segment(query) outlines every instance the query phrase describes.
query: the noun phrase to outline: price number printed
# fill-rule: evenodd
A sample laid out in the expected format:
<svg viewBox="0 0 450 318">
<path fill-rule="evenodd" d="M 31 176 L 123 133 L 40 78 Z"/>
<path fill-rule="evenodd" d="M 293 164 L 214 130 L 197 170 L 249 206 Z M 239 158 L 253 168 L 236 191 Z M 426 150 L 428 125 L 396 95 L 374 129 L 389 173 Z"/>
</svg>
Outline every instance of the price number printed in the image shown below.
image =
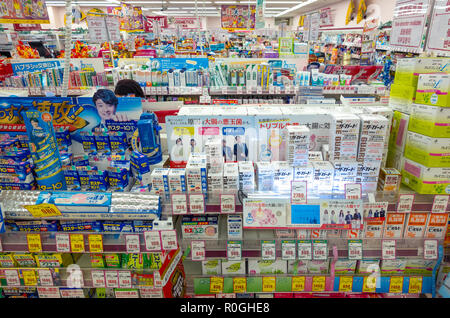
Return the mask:
<svg viewBox="0 0 450 318">
<path fill-rule="evenodd" d="M 165 231 L 160 231 L 161 241 L 163 251 L 164 250 L 176 250 L 178 247 L 176 232 L 175 230 L 163 230 Z"/>
<path fill-rule="evenodd" d="M 5 279 L 6 277 L 6 282 L 8 286 L 21 286 L 20 281 L 18 273 L 19 272 L 15 269 L 4 269 Z"/>
<path fill-rule="evenodd" d="M 348 243 L 348 258 L 351 260 L 361 260 L 362 258 L 362 253 L 363 245 L 362 240 L 349 240 Z"/>
<path fill-rule="evenodd" d="M 323 292 L 325 289 L 326 284 L 326 280 L 325 276 L 314 276 L 312 282 L 312 292 Z"/>
<path fill-rule="evenodd" d="M 187 198 L 186 194 L 172 194 L 171 199 L 172 197 L 172 211 L 174 215 L 185 214 L 187 213 Z"/>
<path fill-rule="evenodd" d="M 328 258 L 327 241 L 325 240 L 314 240 L 313 243 L 313 259 L 316 260 L 325 260 Z"/>
<path fill-rule="evenodd" d="M 394 240 L 383 240 L 382 243 L 382 259 L 385 260 L 392 260 L 396 259 L 396 241 Z"/>
<path fill-rule="evenodd" d="M 351 276 L 341 276 L 339 282 L 339 291 L 342 292 L 352 292 L 353 282 L 353 277 Z"/>
<path fill-rule="evenodd" d="M 32 205 L 28 205 L 23 207 L 28 210 L 33 216 L 34 217 L 48 217 L 59 216 L 63 215 L 61 213 L 55 205 L 46 203 L 42 203 L 44 204 Z"/>
<path fill-rule="evenodd" d="M 235 205 L 235 196 L 232 194 L 222 194 L 220 197 L 220 208 L 221 213 L 235 213 L 236 210 Z"/>
<path fill-rule="evenodd" d="M 391 276 L 390 281 L 389 289 L 389 293 L 402 293 L 403 287 L 403 283 L 404 277 L 400 276 Z"/>
<path fill-rule="evenodd" d="M 106 287 L 109 288 L 119 288 L 118 272 L 116 271 L 105 271 Z"/>
<path fill-rule="evenodd" d="M 294 205 L 306 204 L 307 202 L 307 182 L 305 181 L 292 181 L 291 186 L 291 204 Z"/>
<path fill-rule="evenodd" d="M 285 240 L 281 242 L 282 256 L 282 260 L 295 260 L 296 258 L 296 244 L 295 240 Z"/>
<path fill-rule="evenodd" d="M 411 212 L 414 201 L 415 195 L 413 194 L 401 194 L 400 196 L 399 194 L 399 199 L 397 208 L 397 212 L 403 213 L 407 213 Z"/>
<path fill-rule="evenodd" d="M 262 282 L 262 291 L 265 292 L 275 292 L 276 288 L 276 277 L 263 277 Z"/>
<path fill-rule="evenodd" d="M 39 269 L 37 270 L 38 272 L 39 282 L 41 286 L 52 286 L 54 285 L 53 280 L 52 273 L 50 269 Z"/>
<path fill-rule="evenodd" d="M 268 241 L 264 240 L 262 241 L 261 242 L 261 258 L 264 260 L 275 260 L 276 258 L 276 245 L 275 240 Z"/>
<path fill-rule="evenodd" d="M 204 195 L 202 194 L 190 194 L 189 197 L 189 205 L 190 213 L 193 214 L 200 214 L 205 212 L 204 199 Z"/>
<path fill-rule="evenodd" d="M 204 261 L 206 257 L 205 246 L 205 242 L 203 241 L 191 241 L 191 257 L 192 261 Z"/>
<path fill-rule="evenodd" d="M 126 249 L 127 253 L 140 253 L 140 244 L 139 235 L 137 234 L 133 234 L 131 235 L 127 235 L 125 236 L 126 242 Z"/>
<path fill-rule="evenodd" d="M 353 184 L 345 184 L 345 197 L 346 199 L 357 200 L 361 199 L 362 195 L 362 188 L 360 183 L 355 183 Z"/>
<path fill-rule="evenodd" d="M 92 253 L 103 253 L 103 244 L 102 235 L 98 234 L 90 234 L 89 236 L 88 234 L 89 250 Z"/>
<path fill-rule="evenodd" d="M 247 288 L 246 283 L 246 278 L 244 277 L 236 277 L 234 278 L 233 279 L 233 292 L 236 293 L 245 293 Z"/>
<path fill-rule="evenodd" d="M 444 213 L 446 212 L 449 201 L 450 196 L 448 195 L 435 195 L 432 207 L 432 213 Z"/>
<path fill-rule="evenodd" d="M 76 253 L 84 253 L 85 251 L 84 238 L 83 234 L 70 234 L 70 238 L 71 252 Z"/>
<path fill-rule="evenodd" d="M 295 276 L 293 277 L 292 278 L 292 288 L 291 286 L 292 292 L 303 292 L 305 288 L 305 284 L 306 278 L 303 276 Z"/>
<path fill-rule="evenodd" d="M 227 259 L 230 261 L 240 261 L 242 257 L 242 242 L 240 241 L 228 241 L 227 244 Z"/>
<path fill-rule="evenodd" d="M 424 240 L 424 259 L 429 260 L 434 260 L 438 259 L 438 241 L 436 240 Z"/>
<path fill-rule="evenodd" d="M 423 278 L 424 277 L 418 276 L 411 276 L 409 280 L 409 284 L 408 293 L 413 294 L 418 294 L 422 292 Z"/>
<path fill-rule="evenodd" d="M 118 272 L 119 286 L 121 288 L 130 288 L 132 287 L 131 276 L 131 272 L 129 271 L 120 271 Z"/>
<path fill-rule="evenodd" d="M 298 259 L 301 260 L 311 260 L 312 258 L 312 242 L 309 240 L 299 240 L 297 243 Z"/>
<path fill-rule="evenodd" d="M 93 287 L 98 288 L 105 288 L 106 286 L 105 275 L 104 271 L 98 270 L 93 270 L 91 273 L 92 280 L 93 284 Z"/>
<path fill-rule="evenodd" d="M 224 278 L 222 277 L 211 277 L 210 280 L 210 292 L 213 293 L 221 293 L 223 290 L 224 282 Z"/>
<path fill-rule="evenodd" d="M 40 234 L 36 234 L 38 233 L 34 234 L 27 234 L 27 243 L 29 252 L 42 252 L 42 247 L 41 238 Z"/>
<path fill-rule="evenodd" d="M 161 240 L 160 233 L 157 231 L 146 231 L 145 230 L 144 235 L 146 250 L 149 251 L 161 251 Z"/>
<path fill-rule="evenodd" d="M 69 234 L 56 234 L 56 248 L 57 252 L 64 253 L 70 253 L 70 241 Z"/>
</svg>

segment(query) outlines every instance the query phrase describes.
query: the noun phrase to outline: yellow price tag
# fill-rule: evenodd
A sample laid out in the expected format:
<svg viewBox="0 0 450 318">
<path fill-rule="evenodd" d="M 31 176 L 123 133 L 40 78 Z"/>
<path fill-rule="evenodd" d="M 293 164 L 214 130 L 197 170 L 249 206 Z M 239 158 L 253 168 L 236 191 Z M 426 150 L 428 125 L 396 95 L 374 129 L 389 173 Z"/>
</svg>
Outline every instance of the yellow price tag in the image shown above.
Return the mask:
<svg viewBox="0 0 450 318">
<path fill-rule="evenodd" d="M 37 284 L 37 278 L 35 272 L 35 270 L 22 270 L 22 273 L 25 287 L 26 286 L 36 286 Z"/>
<path fill-rule="evenodd" d="M 103 253 L 103 246 L 102 235 L 98 234 L 90 234 L 92 235 L 88 235 L 89 245 L 89 251 L 92 253 Z"/>
<path fill-rule="evenodd" d="M 275 292 L 276 284 L 276 278 L 274 277 L 263 277 L 262 284 L 263 282 L 262 291 L 265 292 Z"/>
<path fill-rule="evenodd" d="M 27 240 L 28 248 L 29 252 L 42 252 L 42 247 L 40 234 L 27 234 Z"/>
<path fill-rule="evenodd" d="M 54 204 L 42 203 L 44 204 L 32 205 L 27 205 L 23 207 L 28 210 L 33 216 L 34 217 L 44 217 L 61 216 L 62 214 Z"/>
<path fill-rule="evenodd" d="M 392 276 L 390 280 L 389 294 L 390 293 L 402 293 L 403 285 L 403 277 L 401 276 Z"/>
<path fill-rule="evenodd" d="M 375 276 L 365 276 L 363 282 L 363 287 L 362 291 L 365 292 L 374 293 L 376 290 L 376 281 L 377 277 Z"/>
<path fill-rule="evenodd" d="M 77 253 L 81 253 L 85 252 L 84 238 L 82 234 L 70 234 L 70 240 L 71 248 L 71 252 Z"/>
<path fill-rule="evenodd" d="M 421 276 L 414 276 L 409 278 L 409 288 L 408 293 L 414 294 L 421 293 L 422 289 L 422 285 L 423 279 Z"/>
<path fill-rule="evenodd" d="M 313 277 L 312 290 L 314 292 L 321 292 L 325 290 L 325 284 L 326 280 L 325 276 L 315 276 Z"/>
<path fill-rule="evenodd" d="M 224 279 L 223 277 L 211 277 L 210 280 L 210 292 L 213 293 L 220 293 L 223 291 Z"/>
<path fill-rule="evenodd" d="M 244 277 L 237 277 L 233 278 L 233 292 L 236 293 L 245 293 L 246 291 L 246 278 Z"/>
<path fill-rule="evenodd" d="M 339 291 L 342 292 L 352 292 L 353 281 L 353 277 L 351 276 L 341 276 L 339 282 Z"/>
<path fill-rule="evenodd" d="M 292 277 L 292 292 L 300 292 L 304 291 L 305 285 L 305 277 L 301 276 L 302 277 Z"/>
</svg>

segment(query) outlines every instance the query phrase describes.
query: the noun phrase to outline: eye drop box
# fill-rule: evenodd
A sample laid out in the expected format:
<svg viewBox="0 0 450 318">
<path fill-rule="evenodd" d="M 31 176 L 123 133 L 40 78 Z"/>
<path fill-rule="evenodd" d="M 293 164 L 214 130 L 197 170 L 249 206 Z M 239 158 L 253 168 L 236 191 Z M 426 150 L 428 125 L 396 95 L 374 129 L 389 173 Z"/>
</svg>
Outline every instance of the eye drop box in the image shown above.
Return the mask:
<svg viewBox="0 0 450 318">
<path fill-rule="evenodd" d="M 208 174 L 208 191 L 210 192 L 217 193 L 221 193 L 223 189 L 223 172 L 221 171 L 213 172 L 209 171 Z"/>
<path fill-rule="evenodd" d="M 290 191 L 291 187 L 291 182 L 293 179 L 293 167 L 286 162 L 280 161 L 276 161 L 278 162 L 272 162 L 272 163 L 274 167 L 274 184 L 273 191 L 278 192 L 285 192 Z"/>
<path fill-rule="evenodd" d="M 251 162 L 245 161 L 247 162 L 239 162 L 238 164 L 239 176 L 239 189 L 247 193 L 250 192 L 254 192 L 255 190 L 255 173 L 253 165 L 253 163 Z"/>
<path fill-rule="evenodd" d="M 233 193 L 238 191 L 239 189 L 239 170 L 238 163 L 226 163 L 224 164 L 223 177 L 223 190 L 226 194 L 228 192 Z"/>
<path fill-rule="evenodd" d="M 403 163 L 402 176 L 402 183 L 408 186 L 419 193 L 424 194 L 448 194 L 450 190 L 450 168 L 430 168 L 413 161 L 405 158 Z"/>
<path fill-rule="evenodd" d="M 227 216 L 228 239 L 242 239 L 243 234 L 242 233 L 242 216 L 240 215 L 233 215 L 231 214 Z"/>
<path fill-rule="evenodd" d="M 346 274 L 354 274 L 356 268 L 357 262 L 356 260 L 338 259 L 335 264 L 335 274 L 339 275 Z"/>
<path fill-rule="evenodd" d="M 357 158 L 359 134 L 360 130 L 360 118 L 353 114 L 332 114 L 331 130 L 330 151 L 330 161 L 339 160 L 346 160 L 353 161 Z"/>
<path fill-rule="evenodd" d="M 288 269 L 287 268 L 287 261 L 283 260 L 262 260 L 248 259 L 248 272 L 250 275 L 261 274 L 287 274 Z"/>
<path fill-rule="evenodd" d="M 314 169 L 314 192 L 323 193 L 331 193 L 333 188 L 334 172 L 334 167 L 330 162 L 326 161 L 316 161 L 312 162 Z"/>
<path fill-rule="evenodd" d="M 246 267 L 245 260 L 237 261 L 233 261 L 223 260 L 221 261 L 222 271 L 222 275 L 245 275 L 246 273 Z"/>
<path fill-rule="evenodd" d="M 274 167 L 272 163 L 270 162 L 256 162 L 255 165 L 255 171 L 256 183 L 258 191 L 272 191 L 273 189 L 274 173 Z"/>
<path fill-rule="evenodd" d="M 399 189 L 401 182 L 401 174 L 397 169 L 393 168 L 382 168 L 380 171 L 380 175 L 378 179 L 378 184 L 377 189 L 384 192 L 397 192 Z"/>
<path fill-rule="evenodd" d="M 350 183 L 355 183 L 356 178 L 358 169 L 358 162 L 354 161 L 336 161 L 333 163 L 334 165 L 333 192 L 345 192 L 345 184 Z"/>
<path fill-rule="evenodd" d="M 185 169 L 181 168 L 178 169 L 174 168 L 169 170 L 168 177 L 168 184 L 170 193 L 175 193 L 186 192 L 186 184 Z"/>
<path fill-rule="evenodd" d="M 168 181 L 169 169 L 167 168 L 156 168 L 152 171 L 151 175 L 152 183 L 151 181 L 152 187 L 151 192 L 158 195 L 166 193 L 169 193 L 169 186 Z"/>
<path fill-rule="evenodd" d="M 413 104 L 412 106 L 409 125 L 408 130 L 413 132 L 431 137 L 442 138 L 450 138 L 450 108 L 417 104 Z"/>
<path fill-rule="evenodd" d="M 308 158 L 310 137 L 310 130 L 305 126 L 287 126 L 287 136 L 286 159 L 289 163 L 291 165 L 295 167 L 300 166 L 306 166 L 308 162 Z"/>
<path fill-rule="evenodd" d="M 217 259 L 216 260 L 212 260 L 202 261 L 202 274 L 205 275 L 221 275 L 222 271 L 220 270 L 222 269 L 221 264 L 221 260 Z"/>
<path fill-rule="evenodd" d="M 415 102 L 418 104 L 433 105 L 433 106 L 450 107 L 450 100 L 449 96 L 450 88 L 450 74 L 420 74 L 418 78 L 418 82 L 417 86 Z"/>
</svg>

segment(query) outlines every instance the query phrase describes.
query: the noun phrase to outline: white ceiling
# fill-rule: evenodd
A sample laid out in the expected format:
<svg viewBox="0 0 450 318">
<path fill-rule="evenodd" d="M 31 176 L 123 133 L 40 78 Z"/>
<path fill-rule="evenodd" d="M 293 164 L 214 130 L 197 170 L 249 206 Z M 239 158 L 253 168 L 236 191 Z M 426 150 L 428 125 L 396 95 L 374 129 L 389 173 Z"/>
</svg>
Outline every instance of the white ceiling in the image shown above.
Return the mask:
<svg viewBox="0 0 450 318">
<path fill-rule="evenodd" d="M 265 14 L 266 17 L 290 17 L 328 5 L 335 2 L 344 1 L 342 0 L 265 0 L 266 5 Z M 195 15 L 195 0 L 124 0 L 123 2 L 142 7 L 146 15 L 157 15 L 155 14 L 187 16 L 186 15 Z M 220 11 L 221 5 L 225 5 L 242 4 L 240 5 L 256 4 L 256 0 L 197 0 L 197 9 L 199 16 L 220 16 Z M 119 0 L 73 0 L 73 4 L 78 4 L 81 6 L 97 7 L 114 6 L 119 4 Z M 46 0 L 47 6 L 64 6 L 65 0 Z M 303 5 L 300 9 L 291 10 L 299 5 Z"/>
</svg>

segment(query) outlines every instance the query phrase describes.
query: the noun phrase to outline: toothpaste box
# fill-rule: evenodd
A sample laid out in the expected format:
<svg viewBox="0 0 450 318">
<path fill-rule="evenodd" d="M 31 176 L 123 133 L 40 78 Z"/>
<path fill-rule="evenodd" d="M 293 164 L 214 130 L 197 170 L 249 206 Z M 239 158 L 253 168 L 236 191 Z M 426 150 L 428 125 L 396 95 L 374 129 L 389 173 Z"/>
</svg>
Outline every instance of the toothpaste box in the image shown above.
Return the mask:
<svg viewBox="0 0 450 318">
<path fill-rule="evenodd" d="M 226 163 L 224 164 L 223 175 L 223 191 L 225 192 L 229 192 L 233 193 L 238 191 L 239 189 L 239 168 L 238 163 Z"/>
<path fill-rule="evenodd" d="M 417 86 L 415 102 L 419 104 L 431 105 L 436 106 L 446 107 L 450 107 L 450 100 L 449 96 L 450 88 L 450 75 L 442 73 L 438 73 L 434 74 L 420 74 L 418 78 L 418 82 Z"/>
<path fill-rule="evenodd" d="M 243 163 L 242 161 L 238 163 L 239 177 L 239 189 L 247 193 L 252 192 L 254 192 L 255 188 L 255 173 L 253 165 L 253 163 L 248 161 L 244 162 Z"/>
<path fill-rule="evenodd" d="M 221 275 L 222 271 L 221 260 L 219 259 L 214 259 L 216 260 L 212 260 L 202 261 L 202 275 Z"/>
<path fill-rule="evenodd" d="M 384 192 L 397 192 L 399 189 L 401 182 L 401 174 L 397 169 L 393 168 L 381 168 L 380 173 L 380 175 L 378 181 L 377 189 Z"/>
<path fill-rule="evenodd" d="M 419 193 L 426 194 L 448 194 L 450 191 L 450 168 L 430 168 L 413 161 L 405 158 L 403 161 L 402 178 L 402 183 L 413 189 Z"/>
<path fill-rule="evenodd" d="M 413 132 L 431 137 L 442 138 L 450 138 L 450 108 L 417 104 L 413 104 L 411 109 L 410 120 L 408 130 Z"/>
<path fill-rule="evenodd" d="M 181 222 L 182 231 L 184 239 L 218 239 L 218 216 L 211 216 L 213 215 L 204 216 L 184 215 Z"/>
<path fill-rule="evenodd" d="M 33 181 L 34 181 L 34 177 L 32 173 L 30 171 L 30 173 L 26 175 L 14 173 L 0 173 L 0 182 L 13 183 L 29 183 Z"/>
<path fill-rule="evenodd" d="M 214 193 L 221 193 L 223 190 L 223 172 L 221 171 L 214 172 L 210 171 L 208 171 L 208 191 Z"/>
<path fill-rule="evenodd" d="M 81 133 L 82 146 L 85 153 L 90 154 L 96 154 L 97 152 L 95 137 L 93 133 L 91 132 L 85 132 Z"/>
<path fill-rule="evenodd" d="M 326 161 L 316 161 L 312 162 L 314 169 L 314 192 L 325 193 L 331 193 L 333 188 L 334 174 L 334 167 L 330 162 Z"/>
<path fill-rule="evenodd" d="M 354 274 L 356 268 L 357 262 L 356 260 L 338 259 L 335 264 L 335 274 L 339 275 L 346 274 Z"/>
<path fill-rule="evenodd" d="M 449 146 L 450 138 L 434 138 L 408 131 L 404 154 L 406 158 L 410 159 L 429 167 L 446 167 L 450 166 L 450 151 Z"/>
<path fill-rule="evenodd" d="M 333 119 L 331 123 L 330 157 L 330 161 L 339 160 L 356 160 L 357 156 L 360 127 L 360 118 L 353 114 L 332 114 Z"/>
<path fill-rule="evenodd" d="M 193 193 L 207 193 L 207 170 L 206 155 L 205 158 L 197 158 L 197 157 L 189 159 L 185 169 L 186 173 L 186 184 L 188 192 Z"/>
<path fill-rule="evenodd" d="M 169 185 L 168 181 L 169 169 L 167 168 L 155 168 L 151 173 L 152 184 L 152 188 L 151 192 L 157 194 L 169 193 Z"/>
<path fill-rule="evenodd" d="M 308 127 L 304 126 L 287 126 L 287 134 L 286 159 L 289 163 L 291 165 L 295 167 L 300 166 L 306 166 L 308 162 L 309 155 L 310 131 Z"/>
<path fill-rule="evenodd" d="M 54 204 L 62 212 L 108 212 L 111 204 L 111 193 L 85 192 L 68 192 L 62 191 L 50 193 L 51 192 L 41 191 L 37 200 L 36 199 L 36 204 L 47 203 Z"/>
<path fill-rule="evenodd" d="M 22 176 L 26 176 L 31 173 L 31 169 L 32 165 L 30 161 L 20 162 L 15 162 L 7 160 L 0 160 L 0 173 L 5 174 L 17 174 Z"/>
<path fill-rule="evenodd" d="M 4 182 L 0 182 L 0 190 L 34 190 L 36 189 L 36 185 L 34 181 L 30 183 L 14 183 Z"/>
<path fill-rule="evenodd" d="M 238 261 L 234 261 L 222 260 L 221 263 L 222 271 L 222 275 L 245 275 L 246 273 L 246 267 L 245 260 Z"/>
<path fill-rule="evenodd" d="M 282 161 L 276 161 L 272 163 L 274 170 L 273 191 L 278 192 L 289 192 L 291 188 L 291 182 L 293 179 L 293 168 L 288 162 Z"/>
<path fill-rule="evenodd" d="M 288 271 L 287 266 L 287 261 L 283 260 L 262 260 L 248 259 L 248 272 L 250 275 L 261 274 L 287 274 Z"/>
<path fill-rule="evenodd" d="M 184 168 L 173 168 L 169 170 L 168 177 L 168 185 L 170 193 L 175 193 L 186 192 L 186 179 L 185 174 L 186 172 Z"/>
<path fill-rule="evenodd" d="M 255 171 L 256 183 L 258 191 L 271 191 L 273 190 L 273 186 L 274 174 L 275 173 L 273 164 L 269 162 L 256 162 L 255 165 Z"/>
</svg>

